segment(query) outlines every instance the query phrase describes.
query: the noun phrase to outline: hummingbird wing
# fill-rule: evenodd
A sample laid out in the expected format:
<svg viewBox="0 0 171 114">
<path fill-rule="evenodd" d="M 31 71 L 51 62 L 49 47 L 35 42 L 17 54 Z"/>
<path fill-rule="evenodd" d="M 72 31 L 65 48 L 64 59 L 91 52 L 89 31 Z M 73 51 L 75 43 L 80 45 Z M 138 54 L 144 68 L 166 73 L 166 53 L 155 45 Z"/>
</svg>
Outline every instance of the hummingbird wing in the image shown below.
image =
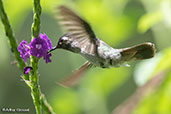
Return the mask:
<svg viewBox="0 0 171 114">
<path fill-rule="evenodd" d="M 96 37 L 94 33 L 89 24 L 80 17 L 78 15 L 68 8 L 64 6 L 60 6 L 58 7 L 59 11 L 59 17 L 58 17 L 60 24 L 62 24 L 65 29 L 69 32 L 70 36 L 71 37 L 69 37 L 72 42 L 72 43 L 76 45 L 76 47 L 80 47 L 79 48 L 84 50 L 84 52 L 91 54 L 95 54 L 96 50 L 96 44 L 95 46 Z"/>
<path fill-rule="evenodd" d="M 58 82 L 57 83 L 62 86 L 66 87 L 70 87 L 76 84 L 88 69 L 90 69 L 93 65 L 88 61 L 85 63 L 77 70 L 72 74 L 70 75 L 72 76 L 70 76 L 65 80 Z"/>
</svg>

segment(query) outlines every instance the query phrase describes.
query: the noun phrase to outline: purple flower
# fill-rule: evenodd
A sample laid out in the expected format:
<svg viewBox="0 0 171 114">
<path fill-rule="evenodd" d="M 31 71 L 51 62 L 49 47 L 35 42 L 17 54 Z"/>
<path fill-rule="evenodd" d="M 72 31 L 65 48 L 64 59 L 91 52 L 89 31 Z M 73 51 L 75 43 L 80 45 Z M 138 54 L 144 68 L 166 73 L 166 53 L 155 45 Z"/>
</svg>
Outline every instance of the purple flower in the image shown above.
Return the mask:
<svg viewBox="0 0 171 114">
<path fill-rule="evenodd" d="M 44 57 L 42 58 L 47 62 L 45 63 L 51 62 L 50 57 L 53 55 L 49 54 L 48 55 L 48 50 L 52 49 L 53 48 L 52 45 L 51 41 L 45 33 L 44 34 L 40 34 L 39 37 L 40 38 L 35 38 L 31 41 L 29 45 L 28 44 L 26 45 L 27 42 L 23 40 L 20 44 L 18 48 L 18 50 L 20 53 L 20 55 L 24 60 L 26 63 L 25 59 L 28 60 L 26 59 L 30 57 L 30 55 L 35 56 L 38 58 Z"/>
<path fill-rule="evenodd" d="M 46 56 L 48 49 L 48 48 L 47 44 L 45 40 L 40 38 L 35 38 L 31 41 L 30 46 L 30 51 L 31 55 L 36 56 L 38 58 L 43 57 L 41 56 Z"/>
<path fill-rule="evenodd" d="M 51 62 L 50 57 L 52 56 L 51 52 L 49 55 L 48 53 L 45 57 L 44 55 L 44 61 L 45 59 L 46 63 Z"/>
<path fill-rule="evenodd" d="M 28 67 L 24 67 L 24 74 L 28 74 L 30 70 L 34 69 L 33 68 L 29 66 Z"/>
<path fill-rule="evenodd" d="M 30 56 L 29 44 L 26 43 L 28 42 L 24 40 L 19 44 L 18 49 L 19 53 L 20 51 L 20 58 L 21 56 L 26 63 L 27 59 L 27 58 L 31 57 Z"/>
<path fill-rule="evenodd" d="M 43 57 L 45 59 L 46 63 L 51 62 L 50 57 L 53 55 L 49 54 L 48 55 L 48 50 L 52 49 L 52 47 L 53 49 L 52 44 L 50 40 L 46 34 L 41 34 L 40 33 L 39 38 L 35 38 L 31 41 L 30 46 L 30 54 L 37 57 L 38 58 Z"/>
<path fill-rule="evenodd" d="M 48 47 L 48 51 L 49 50 L 53 48 L 51 41 L 45 33 L 43 35 L 41 32 L 39 36 L 42 40 L 43 38 L 46 42 Z"/>
</svg>

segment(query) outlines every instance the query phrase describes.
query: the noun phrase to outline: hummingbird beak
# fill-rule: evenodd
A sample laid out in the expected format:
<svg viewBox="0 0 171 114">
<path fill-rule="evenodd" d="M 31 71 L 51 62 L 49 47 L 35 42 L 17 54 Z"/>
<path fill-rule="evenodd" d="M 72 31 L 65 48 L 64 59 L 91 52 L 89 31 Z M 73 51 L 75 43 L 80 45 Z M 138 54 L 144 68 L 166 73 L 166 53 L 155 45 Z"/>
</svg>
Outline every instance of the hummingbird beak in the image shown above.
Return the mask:
<svg viewBox="0 0 171 114">
<path fill-rule="evenodd" d="M 59 47 L 57 46 L 54 47 L 47 52 L 49 53 L 57 49 Z"/>
</svg>

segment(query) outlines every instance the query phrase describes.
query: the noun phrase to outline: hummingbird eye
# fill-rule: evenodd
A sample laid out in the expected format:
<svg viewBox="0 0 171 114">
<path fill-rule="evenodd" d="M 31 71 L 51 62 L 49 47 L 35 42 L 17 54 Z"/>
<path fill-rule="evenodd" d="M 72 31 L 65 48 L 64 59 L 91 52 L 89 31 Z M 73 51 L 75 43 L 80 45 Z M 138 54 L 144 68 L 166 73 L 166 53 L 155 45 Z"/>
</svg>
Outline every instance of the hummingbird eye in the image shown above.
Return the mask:
<svg viewBox="0 0 171 114">
<path fill-rule="evenodd" d="M 68 41 L 68 37 L 65 37 L 65 36 L 61 38 L 60 41 L 61 42 L 63 43 Z"/>
<path fill-rule="evenodd" d="M 59 41 L 59 45 L 62 45 L 64 41 L 65 40 L 61 39 Z"/>
<path fill-rule="evenodd" d="M 59 44 L 61 45 L 62 43 L 60 40 Z"/>
<path fill-rule="evenodd" d="M 65 45 L 69 43 L 69 41 L 68 37 L 64 36 L 60 38 L 58 42 L 58 46 L 60 46 Z"/>
</svg>

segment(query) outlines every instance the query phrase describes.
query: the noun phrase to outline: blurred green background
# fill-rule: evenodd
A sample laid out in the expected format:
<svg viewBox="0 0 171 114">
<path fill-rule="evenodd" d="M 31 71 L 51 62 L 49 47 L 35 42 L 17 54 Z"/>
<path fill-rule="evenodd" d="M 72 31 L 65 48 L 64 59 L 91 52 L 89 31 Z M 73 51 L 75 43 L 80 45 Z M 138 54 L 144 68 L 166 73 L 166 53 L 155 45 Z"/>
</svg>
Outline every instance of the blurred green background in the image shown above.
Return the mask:
<svg viewBox="0 0 171 114">
<path fill-rule="evenodd" d="M 115 48 L 122 48 L 135 45 L 139 43 L 147 42 L 151 42 L 155 44 L 157 50 L 156 52 L 156 56 L 152 59 L 141 61 L 134 61 L 129 63 L 132 67 L 124 67 L 107 69 L 95 68 L 88 71 L 77 86 L 73 88 L 64 88 L 56 84 L 56 81 L 65 78 L 73 71 L 80 66 L 86 61 L 82 56 L 63 50 L 53 51 L 52 62 L 47 65 L 42 58 L 39 63 L 40 83 L 42 91 L 45 95 L 57 114 L 109 114 L 120 104 L 127 99 L 130 95 L 134 93 L 137 87 L 144 85 L 151 77 L 161 72 L 165 72 L 165 79 L 159 88 L 158 88 L 152 92 L 148 91 L 148 95 L 144 96 L 133 112 L 133 114 L 171 114 L 171 0 L 41 0 L 42 7 L 41 26 L 41 32 L 47 34 L 52 41 L 53 45 L 57 44 L 58 39 L 63 33 L 55 18 L 54 9 L 61 4 L 65 4 L 73 9 L 89 22 L 98 37 L 110 45 Z M 2 23 L 0 21 L 0 108 L 6 107 L 13 108 L 30 108 L 29 114 L 34 114 L 35 110 L 30 93 L 30 89 L 26 85 L 20 78 L 21 73 L 15 65 L 11 65 L 11 62 L 15 60 L 10 50 Z M 4 5 L 12 25 L 18 42 L 25 40 L 29 42 L 31 38 L 32 11 L 32 0 L 4 0 Z"/>
</svg>

